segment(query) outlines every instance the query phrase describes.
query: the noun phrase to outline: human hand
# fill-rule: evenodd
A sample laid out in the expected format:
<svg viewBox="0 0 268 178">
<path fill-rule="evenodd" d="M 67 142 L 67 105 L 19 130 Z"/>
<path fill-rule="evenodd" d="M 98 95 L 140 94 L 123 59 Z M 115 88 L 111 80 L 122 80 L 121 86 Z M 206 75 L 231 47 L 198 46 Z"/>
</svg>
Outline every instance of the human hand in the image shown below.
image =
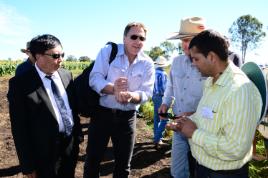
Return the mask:
<svg viewBox="0 0 268 178">
<path fill-rule="evenodd" d="M 114 85 L 114 92 L 127 91 L 128 87 L 128 79 L 125 77 L 119 77 L 119 78 L 115 80 Z"/>
<path fill-rule="evenodd" d="M 124 92 L 127 91 L 128 87 L 128 82 L 126 77 L 122 77 L 118 78 L 116 81 L 115 79 L 114 86 L 114 92 L 115 98 L 119 103 L 123 103 L 124 98 L 122 98 L 122 94 L 121 96 L 120 92 Z"/>
<path fill-rule="evenodd" d="M 116 100 L 122 104 L 126 104 L 130 102 L 131 101 L 133 97 L 131 92 L 126 91 L 123 91 L 119 92 L 118 98 L 121 100 Z"/>
<path fill-rule="evenodd" d="M 167 113 L 168 109 L 168 106 L 165 104 L 163 104 L 159 107 L 158 112 L 159 113 Z M 160 115 L 159 114 L 159 118 L 163 120 L 166 119 L 167 119 L 167 118 Z"/>
<path fill-rule="evenodd" d="M 192 138 L 192 136 L 194 132 L 197 128 L 196 124 L 190 119 L 185 117 L 183 118 L 185 119 L 181 119 L 180 122 L 182 126 L 180 130 L 182 134 L 183 133 L 187 138 Z"/>
<path fill-rule="evenodd" d="M 172 130 L 176 132 L 181 131 L 182 125 L 182 120 L 186 119 L 185 118 L 181 116 L 179 117 L 175 117 L 177 118 L 172 121 L 166 124 L 166 129 L 168 130 Z"/>
</svg>

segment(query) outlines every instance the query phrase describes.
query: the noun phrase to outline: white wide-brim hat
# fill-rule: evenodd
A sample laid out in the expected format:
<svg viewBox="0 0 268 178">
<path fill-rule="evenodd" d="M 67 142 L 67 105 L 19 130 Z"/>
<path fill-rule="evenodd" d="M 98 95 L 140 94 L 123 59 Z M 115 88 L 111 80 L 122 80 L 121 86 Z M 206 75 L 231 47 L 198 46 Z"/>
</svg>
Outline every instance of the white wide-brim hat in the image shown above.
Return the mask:
<svg viewBox="0 0 268 178">
<path fill-rule="evenodd" d="M 180 27 L 180 28 L 179 32 L 175 32 L 172 34 L 166 39 L 170 40 L 175 39 L 180 39 L 193 37 L 197 35 L 199 33 L 206 29 L 205 26 L 205 20 L 203 18 L 199 17 L 189 17 L 191 18 L 186 18 L 181 20 Z"/>
<path fill-rule="evenodd" d="M 166 67 L 170 65 L 166 58 L 162 56 L 159 56 L 155 61 L 154 63 L 156 68 L 159 67 Z"/>
</svg>

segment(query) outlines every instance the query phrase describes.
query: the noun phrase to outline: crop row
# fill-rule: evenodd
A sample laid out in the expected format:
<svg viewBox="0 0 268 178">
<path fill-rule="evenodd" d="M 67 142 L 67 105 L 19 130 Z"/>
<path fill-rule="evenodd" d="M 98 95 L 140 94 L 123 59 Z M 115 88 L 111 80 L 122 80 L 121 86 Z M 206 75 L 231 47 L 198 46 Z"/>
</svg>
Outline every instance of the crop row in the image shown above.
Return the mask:
<svg viewBox="0 0 268 178">
<path fill-rule="evenodd" d="M 0 76 L 7 75 L 12 75 L 15 73 L 16 67 L 23 61 L 16 61 L 0 60 Z M 88 65 L 89 67 L 90 62 L 77 62 L 65 61 L 62 63 L 62 67 L 66 69 L 71 71 L 74 70 L 84 70 Z"/>
</svg>

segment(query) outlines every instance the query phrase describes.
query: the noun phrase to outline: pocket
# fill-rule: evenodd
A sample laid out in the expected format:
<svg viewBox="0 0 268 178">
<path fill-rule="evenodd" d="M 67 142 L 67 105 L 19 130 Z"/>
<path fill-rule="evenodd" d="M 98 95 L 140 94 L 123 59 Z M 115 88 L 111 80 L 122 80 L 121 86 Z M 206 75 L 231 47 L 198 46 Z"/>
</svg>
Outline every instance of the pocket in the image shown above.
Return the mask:
<svg viewBox="0 0 268 178">
<path fill-rule="evenodd" d="M 106 75 L 110 78 L 107 78 L 108 80 L 113 82 L 120 77 L 125 77 L 126 75 L 126 70 L 121 68 L 114 65 L 111 65 L 109 69 L 108 75 Z"/>
<path fill-rule="evenodd" d="M 190 93 L 190 95 L 193 95 L 191 96 L 196 97 L 201 98 L 201 97 L 203 93 L 203 89 L 204 79 L 201 77 L 196 77 L 189 79 L 191 80 L 190 84 L 191 82 L 191 86 L 189 87 Z"/>
<path fill-rule="evenodd" d="M 128 79 L 129 83 L 129 89 L 130 91 L 134 91 L 139 89 L 142 83 L 142 81 L 143 71 L 139 70 L 134 70 L 131 72 L 130 79 Z"/>
</svg>

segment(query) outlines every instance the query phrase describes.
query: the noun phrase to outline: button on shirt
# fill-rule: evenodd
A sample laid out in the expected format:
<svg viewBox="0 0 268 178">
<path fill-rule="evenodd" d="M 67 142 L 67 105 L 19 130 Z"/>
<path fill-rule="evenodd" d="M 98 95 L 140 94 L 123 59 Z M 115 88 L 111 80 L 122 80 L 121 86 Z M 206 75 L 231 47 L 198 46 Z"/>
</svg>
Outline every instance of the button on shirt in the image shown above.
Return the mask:
<svg viewBox="0 0 268 178">
<path fill-rule="evenodd" d="M 142 52 L 139 52 L 132 64 L 130 64 L 128 58 L 124 52 L 124 45 L 119 43 L 118 48 L 118 52 L 113 62 L 109 66 L 109 57 L 112 49 L 110 45 L 106 45 L 99 53 L 96 59 L 93 69 L 90 74 L 89 81 L 89 85 L 97 92 L 101 94 L 100 101 L 100 105 L 105 107 L 110 108 L 118 109 L 126 111 L 131 110 L 137 110 L 139 106 L 138 104 L 129 103 L 127 104 L 121 104 L 117 102 L 114 95 L 104 94 L 100 93 L 101 91 L 107 84 L 112 83 L 112 84 L 120 77 L 127 77 L 128 81 L 128 91 L 140 93 L 139 94 L 141 97 L 141 103 L 146 102 L 152 95 L 153 90 L 154 80 L 155 71 L 153 62 L 151 58 L 146 55 Z M 108 77 L 105 79 L 106 75 Z"/>
<path fill-rule="evenodd" d="M 230 62 L 228 66 L 216 82 L 214 85 L 212 82 L 212 77 L 208 78 L 205 84 L 203 96 L 199 104 L 196 113 L 190 117 L 197 125 L 197 129 L 189 141 L 191 148 L 191 152 L 199 164 L 214 170 L 228 170 L 241 168 L 246 163 L 251 160 L 252 152 L 251 147 L 256 128 L 256 126 L 261 114 L 262 102 L 260 94 L 258 90 L 242 71 L 236 67 Z"/>
<path fill-rule="evenodd" d="M 206 78 L 202 76 L 198 70 L 192 63 L 187 55 L 180 55 L 174 59 L 172 65 L 171 64 L 170 76 L 168 80 L 167 85 L 163 99 L 163 104 L 170 106 L 174 98 L 173 110 L 174 114 L 179 115 L 184 112 L 191 112 L 196 111 L 197 106 L 200 99 L 202 95 L 203 87 L 204 82 Z"/>
<path fill-rule="evenodd" d="M 35 63 L 35 67 L 42 81 L 48 95 L 52 105 L 54 111 L 56 116 L 57 121 L 59 125 L 59 132 L 63 132 L 65 131 L 64 124 L 61 117 L 58 107 L 55 101 L 55 100 L 51 87 L 51 82 L 50 80 L 46 78 L 46 74 L 40 70 L 36 64 Z M 64 103 L 67 109 L 69 116 L 71 116 L 71 121 L 70 121 L 72 126 L 74 125 L 72 115 L 72 111 L 70 107 L 67 94 L 60 77 L 58 73 L 59 72 L 55 72 L 52 76 L 53 81 L 55 82 L 57 86 L 64 101 Z"/>
</svg>

